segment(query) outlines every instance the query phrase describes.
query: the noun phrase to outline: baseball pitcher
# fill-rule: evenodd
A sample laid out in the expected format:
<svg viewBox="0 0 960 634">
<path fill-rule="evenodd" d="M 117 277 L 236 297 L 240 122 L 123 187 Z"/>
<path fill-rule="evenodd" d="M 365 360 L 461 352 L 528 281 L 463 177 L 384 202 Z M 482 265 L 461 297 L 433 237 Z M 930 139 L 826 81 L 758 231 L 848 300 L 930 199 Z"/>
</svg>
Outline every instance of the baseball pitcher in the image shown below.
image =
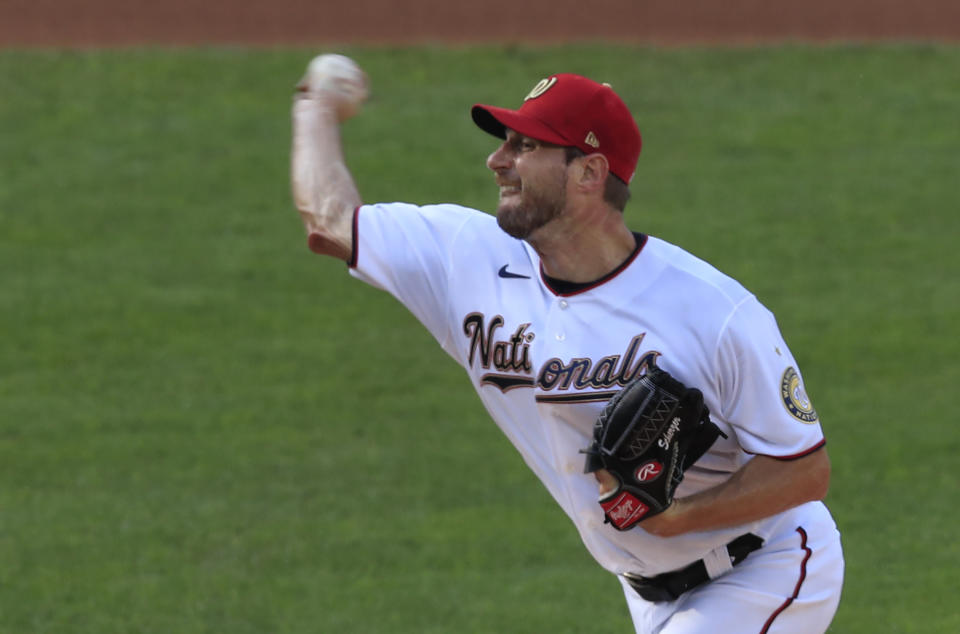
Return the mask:
<svg viewBox="0 0 960 634">
<path fill-rule="evenodd" d="M 804 389 L 802 374 L 771 313 L 742 285 L 676 245 L 627 227 L 623 215 L 641 148 L 641 134 L 630 111 L 610 86 L 573 74 L 555 74 L 536 83 L 515 109 L 474 104 L 471 119 L 497 143 L 486 162 L 500 193 L 495 215 L 455 205 L 372 204 L 361 199 L 342 155 L 338 124 L 357 113 L 367 93 L 367 78 L 351 59 L 324 54 L 311 62 L 293 100 L 292 188 L 312 251 L 347 261 L 352 276 L 392 294 L 410 310 L 468 375 L 487 411 L 569 517 L 596 561 L 619 580 L 637 632 L 736 634 L 778 632 L 810 634 L 826 631 L 839 603 L 844 567 L 839 531 L 824 503 L 831 470 L 819 417 Z"/>
</svg>

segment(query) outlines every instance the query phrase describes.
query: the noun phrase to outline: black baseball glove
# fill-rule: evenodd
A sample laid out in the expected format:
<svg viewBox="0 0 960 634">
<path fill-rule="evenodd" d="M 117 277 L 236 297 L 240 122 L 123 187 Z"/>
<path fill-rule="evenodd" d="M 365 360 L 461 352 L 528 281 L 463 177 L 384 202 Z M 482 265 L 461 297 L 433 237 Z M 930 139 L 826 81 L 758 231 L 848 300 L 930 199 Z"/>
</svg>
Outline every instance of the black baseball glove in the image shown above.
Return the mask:
<svg viewBox="0 0 960 634">
<path fill-rule="evenodd" d="M 711 420 L 700 390 L 686 387 L 663 370 L 653 367 L 647 373 L 632 380 L 608 402 L 595 424 L 592 444 L 582 452 L 587 454 L 585 472 L 590 473 L 604 468 L 619 480 L 619 487 L 601 496 L 599 500 L 607 521 L 619 530 L 627 530 L 640 521 L 664 511 L 672 502 L 674 493 L 684 476 L 684 472 L 706 452 L 722 432 Z"/>
</svg>

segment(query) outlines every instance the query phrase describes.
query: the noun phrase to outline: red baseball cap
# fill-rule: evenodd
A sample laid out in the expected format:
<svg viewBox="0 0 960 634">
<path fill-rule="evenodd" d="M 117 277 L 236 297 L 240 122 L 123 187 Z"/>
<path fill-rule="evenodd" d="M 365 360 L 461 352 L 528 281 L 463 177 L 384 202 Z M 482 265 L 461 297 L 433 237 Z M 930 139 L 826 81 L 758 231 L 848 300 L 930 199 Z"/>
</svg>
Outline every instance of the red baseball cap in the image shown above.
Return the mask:
<svg viewBox="0 0 960 634">
<path fill-rule="evenodd" d="M 500 138 L 506 138 L 506 128 L 512 129 L 522 135 L 552 144 L 576 147 L 588 154 L 601 152 L 607 159 L 611 172 L 627 183 L 632 180 L 641 149 L 641 134 L 628 108 L 608 84 L 601 84 L 576 74 L 557 74 L 541 80 L 525 98 L 520 108 L 515 110 L 479 104 L 472 106 L 471 115 L 476 125 L 485 131 Z"/>
</svg>

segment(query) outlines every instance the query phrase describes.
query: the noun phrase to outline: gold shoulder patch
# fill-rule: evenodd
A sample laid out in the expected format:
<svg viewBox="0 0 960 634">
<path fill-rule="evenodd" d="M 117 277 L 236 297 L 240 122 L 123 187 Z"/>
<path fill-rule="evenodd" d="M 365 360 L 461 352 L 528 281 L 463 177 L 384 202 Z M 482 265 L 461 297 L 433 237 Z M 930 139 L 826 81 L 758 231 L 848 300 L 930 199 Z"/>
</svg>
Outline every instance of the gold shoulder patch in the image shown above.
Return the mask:
<svg viewBox="0 0 960 634">
<path fill-rule="evenodd" d="M 793 367 L 789 367 L 784 373 L 781 382 L 781 398 L 788 412 L 803 423 L 812 424 L 818 422 L 818 415 L 805 391 L 798 372 Z"/>
</svg>

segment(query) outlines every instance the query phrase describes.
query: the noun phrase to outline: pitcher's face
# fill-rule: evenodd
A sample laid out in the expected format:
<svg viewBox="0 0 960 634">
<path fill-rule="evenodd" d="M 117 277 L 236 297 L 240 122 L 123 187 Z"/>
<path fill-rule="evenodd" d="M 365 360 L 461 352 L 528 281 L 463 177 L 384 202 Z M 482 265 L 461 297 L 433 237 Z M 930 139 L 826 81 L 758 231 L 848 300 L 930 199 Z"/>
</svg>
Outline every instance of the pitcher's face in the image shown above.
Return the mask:
<svg viewBox="0 0 960 634">
<path fill-rule="evenodd" d="M 496 181 L 500 188 L 500 195 L 497 217 L 499 226 L 507 233 L 516 238 L 525 239 L 533 232 L 562 214 L 566 206 L 567 168 L 566 153 L 563 147 L 545 143 L 519 134 L 508 129 L 506 141 L 488 157 L 487 165 L 496 175 Z"/>
</svg>

